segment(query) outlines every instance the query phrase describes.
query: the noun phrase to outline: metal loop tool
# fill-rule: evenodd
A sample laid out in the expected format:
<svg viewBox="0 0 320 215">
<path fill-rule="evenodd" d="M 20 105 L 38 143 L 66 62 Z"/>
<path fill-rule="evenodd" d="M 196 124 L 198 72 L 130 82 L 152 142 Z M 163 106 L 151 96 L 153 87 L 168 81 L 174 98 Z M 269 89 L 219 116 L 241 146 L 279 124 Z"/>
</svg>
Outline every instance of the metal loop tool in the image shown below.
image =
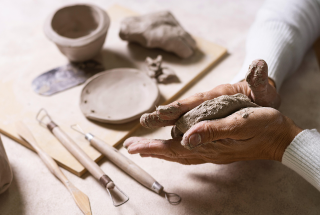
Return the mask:
<svg viewBox="0 0 320 215">
<path fill-rule="evenodd" d="M 165 193 L 165 197 L 168 202 L 173 205 L 176 205 L 180 203 L 182 199 L 179 195 L 174 193 L 170 193 L 163 191 Z M 176 199 L 176 200 L 173 199 L 177 198 Z"/>
<path fill-rule="evenodd" d="M 119 167 L 125 172 L 146 187 L 151 190 L 159 194 L 163 192 L 167 201 L 171 204 L 175 205 L 181 203 L 181 197 L 174 193 L 169 193 L 165 192 L 163 186 L 156 181 L 151 175 L 146 172 L 133 162 L 118 151 L 118 150 L 101 140 L 90 133 L 85 132 L 78 124 L 75 124 L 70 126 L 72 129 L 85 136 L 85 138 L 92 146 L 103 154 L 112 162 Z"/>
<path fill-rule="evenodd" d="M 43 108 L 41 108 L 37 114 L 36 116 L 36 120 L 38 121 L 40 125 L 46 128 L 47 128 L 47 124 L 43 122 L 45 121 L 43 120 L 47 117 L 49 120 L 49 122 L 52 122 L 53 121 L 47 111 Z M 41 118 L 40 116 L 43 111 L 44 113 Z"/>
<path fill-rule="evenodd" d="M 117 187 L 114 183 L 102 170 L 75 142 L 55 123 L 52 120 L 50 116 L 46 110 L 42 108 L 36 116 L 37 121 L 39 122 L 41 126 L 45 127 L 51 131 L 51 132 L 62 144 L 85 168 L 101 183 L 103 187 L 105 187 L 111 198 L 114 206 L 117 207 L 127 202 L 129 198 L 124 192 Z M 116 194 L 118 190 L 119 191 L 117 196 L 112 194 L 112 193 Z M 116 198 L 118 201 L 118 203 L 114 202 Z M 48 120 L 45 122 L 46 117 Z"/>
</svg>

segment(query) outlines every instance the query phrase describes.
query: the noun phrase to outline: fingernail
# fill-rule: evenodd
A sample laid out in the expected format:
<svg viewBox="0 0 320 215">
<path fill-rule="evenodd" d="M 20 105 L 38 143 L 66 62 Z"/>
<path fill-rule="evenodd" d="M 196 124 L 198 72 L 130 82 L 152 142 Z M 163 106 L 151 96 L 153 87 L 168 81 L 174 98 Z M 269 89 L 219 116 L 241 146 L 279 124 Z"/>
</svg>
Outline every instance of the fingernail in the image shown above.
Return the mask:
<svg viewBox="0 0 320 215">
<path fill-rule="evenodd" d="M 201 137 L 200 135 L 196 133 L 197 134 L 192 134 L 189 138 L 189 145 L 194 147 L 200 144 L 201 142 Z"/>
<path fill-rule="evenodd" d="M 128 149 L 128 153 L 132 154 L 136 152 L 134 151 L 137 150 L 137 147 L 133 146 L 135 147 L 129 147 Z"/>
</svg>

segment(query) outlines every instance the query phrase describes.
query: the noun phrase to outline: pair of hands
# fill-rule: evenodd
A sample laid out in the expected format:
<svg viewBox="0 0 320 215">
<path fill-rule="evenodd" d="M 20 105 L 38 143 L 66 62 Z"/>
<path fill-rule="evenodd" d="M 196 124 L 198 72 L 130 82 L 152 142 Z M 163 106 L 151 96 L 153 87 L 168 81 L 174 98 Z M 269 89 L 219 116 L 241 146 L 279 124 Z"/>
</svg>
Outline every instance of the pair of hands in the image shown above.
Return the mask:
<svg viewBox="0 0 320 215">
<path fill-rule="evenodd" d="M 158 107 L 156 111 L 150 114 L 146 114 L 141 117 L 141 124 L 145 127 L 154 128 L 172 125 L 185 113 L 199 105 L 203 102 L 224 95 L 233 95 L 239 93 L 246 95 L 254 102 L 263 107 L 253 108 L 249 108 L 245 111 L 250 115 L 246 118 L 242 118 L 243 109 L 225 118 L 209 121 L 203 121 L 195 125 L 186 132 L 182 138 L 176 138 L 168 140 L 156 140 L 137 137 L 131 137 L 124 142 L 124 146 L 128 149 L 129 153 L 134 154 L 140 153 L 141 157 L 153 157 L 184 164 L 194 164 L 209 163 L 224 164 L 244 160 L 253 160 L 264 159 L 281 161 L 284 151 L 301 129 L 294 124 L 292 120 L 285 116 L 275 109 L 280 106 L 280 97 L 277 93 L 274 84 L 272 80 L 268 78 L 268 71 L 266 63 L 262 60 L 257 60 L 252 63 L 246 76 L 246 80 L 232 85 L 230 84 L 220 85 L 207 92 L 199 93 L 185 99 L 179 100 L 168 105 Z M 188 150 L 181 145 L 181 142 L 194 146 L 193 150 Z"/>
</svg>

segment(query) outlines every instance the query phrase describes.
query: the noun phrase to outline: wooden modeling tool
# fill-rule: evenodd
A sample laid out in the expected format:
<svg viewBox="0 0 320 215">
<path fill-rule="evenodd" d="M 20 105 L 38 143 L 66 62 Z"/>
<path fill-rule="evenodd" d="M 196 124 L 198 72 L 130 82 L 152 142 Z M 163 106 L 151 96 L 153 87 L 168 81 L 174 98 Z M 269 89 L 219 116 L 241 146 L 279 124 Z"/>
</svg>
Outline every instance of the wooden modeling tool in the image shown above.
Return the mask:
<svg viewBox="0 0 320 215">
<path fill-rule="evenodd" d="M 64 184 L 71 194 L 74 200 L 82 212 L 86 215 L 92 215 L 91 211 L 90 204 L 88 197 L 73 185 L 63 173 L 58 166 L 54 160 L 45 152 L 39 147 L 34 137 L 31 132 L 26 125 L 22 122 L 17 122 L 16 124 L 16 128 L 19 135 L 20 136 L 28 142 L 35 150 L 37 152 L 39 156 L 51 172 L 53 174 Z"/>
<path fill-rule="evenodd" d="M 88 140 L 91 145 L 96 149 L 103 154 L 112 162 L 140 183 L 149 189 L 159 194 L 162 192 L 164 192 L 166 198 L 170 204 L 179 204 L 181 201 L 181 197 L 174 193 L 169 193 L 165 192 L 163 186 L 156 181 L 153 177 L 137 165 L 132 161 L 119 152 L 118 150 L 101 140 L 90 133 L 85 133 L 79 125 L 72 125 L 71 128 L 80 133 L 84 135 L 86 140 Z"/>
<path fill-rule="evenodd" d="M 54 123 L 49 115 L 45 109 L 40 109 L 36 117 L 40 124 L 45 127 L 49 129 L 52 133 L 64 146 L 91 174 L 105 187 L 110 196 L 115 207 L 119 206 L 125 203 L 129 200 L 128 196 L 117 187 L 114 183 L 101 169 L 74 141 L 55 123 Z"/>
</svg>

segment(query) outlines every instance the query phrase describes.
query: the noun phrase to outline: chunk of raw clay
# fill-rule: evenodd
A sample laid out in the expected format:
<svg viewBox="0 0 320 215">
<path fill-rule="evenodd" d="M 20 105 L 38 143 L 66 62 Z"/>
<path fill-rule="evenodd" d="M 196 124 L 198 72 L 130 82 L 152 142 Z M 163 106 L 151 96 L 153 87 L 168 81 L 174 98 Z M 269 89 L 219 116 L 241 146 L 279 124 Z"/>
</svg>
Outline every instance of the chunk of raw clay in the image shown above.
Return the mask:
<svg viewBox="0 0 320 215">
<path fill-rule="evenodd" d="M 13 177 L 12 171 L 10 166 L 8 158 L 5 151 L 5 150 L 0 137 L 0 194 L 6 191 L 10 185 L 12 181 Z"/>
<path fill-rule="evenodd" d="M 168 11 L 161 11 L 141 16 L 129 17 L 122 20 L 121 25 L 120 33 L 119 34 L 121 39 L 131 42 L 136 42 L 145 47 L 150 48 L 160 48 L 166 51 L 175 53 L 177 55 L 182 58 L 187 58 L 193 55 L 195 51 L 196 47 L 196 43 L 189 33 L 185 31 L 179 23 L 172 14 Z"/>
<path fill-rule="evenodd" d="M 201 104 L 180 117 L 173 128 L 171 133 L 173 137 L 181 136 L 194 125 L 202 121 L 207 120 L 211 120 L 223 118 L 243 108 L 250 107 L 258 107 L 258 105 L 254 103 L 246 96 L 239 93 L 234 95 L 225 95 L 206 101 Z"/>
<path fill-rule="evenodd" d="M 156 79 L 158 83 L 162 83 L 165 84 L 173 82 L 177 79 L 177 77 L 174 71 L 171 69 L 167 67 L 163 67 L 162 64 L 162 56 L 160 55 L 158 55 L 156 59 L 153 59 L 149 57 L 146 58 L 147 69 L 147 73 L 150 78 Z"/>
</svg>

